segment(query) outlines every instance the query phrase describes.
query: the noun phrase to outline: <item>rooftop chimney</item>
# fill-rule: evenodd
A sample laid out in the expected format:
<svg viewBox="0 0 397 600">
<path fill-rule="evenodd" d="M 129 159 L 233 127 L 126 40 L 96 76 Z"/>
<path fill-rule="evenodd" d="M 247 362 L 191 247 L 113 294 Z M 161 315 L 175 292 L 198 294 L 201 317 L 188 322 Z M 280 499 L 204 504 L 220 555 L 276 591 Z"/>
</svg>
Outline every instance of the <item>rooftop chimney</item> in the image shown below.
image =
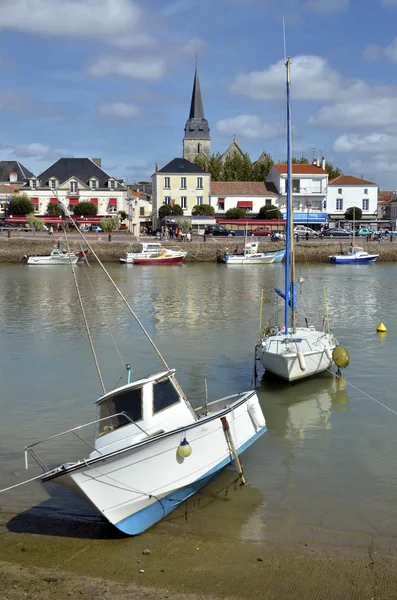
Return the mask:
<svg viewBox="0 0 397 600">
<path fill-rule="evenodd" d="M 9 181 L 12 183 L 14 183 L 18 181 L 18 177 L 17 172 L 10 172 L 9 177 Z"/>
<path fill-rule="evenodd" d="M 326 158 L 322 157 L 321 163 L 321 167 L 324 171 L 325 169 L 325 159 Z"/>
<path fill-rule="evenodd" d="M 102 162 L 101 158 L 92 158 L 92 162 L 93 162 L 100 168 L 101 168 Z"/>
</svg>

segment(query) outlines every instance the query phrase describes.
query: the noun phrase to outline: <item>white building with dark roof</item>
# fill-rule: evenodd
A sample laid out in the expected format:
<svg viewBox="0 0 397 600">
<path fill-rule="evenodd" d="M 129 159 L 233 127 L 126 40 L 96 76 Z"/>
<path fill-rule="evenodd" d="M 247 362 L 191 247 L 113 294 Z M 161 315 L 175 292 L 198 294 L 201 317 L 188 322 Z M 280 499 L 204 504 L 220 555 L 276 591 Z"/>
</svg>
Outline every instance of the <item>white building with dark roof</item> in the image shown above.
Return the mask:
<svg viewBox="0 0 397 600">
<path fill-rule="evenodd" d="M 30 197 L 34 205 L 36 214 L 45 214 L 50 203 L 56 203 L 60 198 L 73 213 L 74 206 L 83 201 L 90 201 L 98 206 L 98 215 L 105 216 L 116 214 L 120 209 L 128 213 L 128 191 L 126 185 L 102 169 L 100 159 L 93 160 L 86 158 L 61 158 L 42 173 L 36 177 L 31 174 L 21 190 Z"/>
</svg>

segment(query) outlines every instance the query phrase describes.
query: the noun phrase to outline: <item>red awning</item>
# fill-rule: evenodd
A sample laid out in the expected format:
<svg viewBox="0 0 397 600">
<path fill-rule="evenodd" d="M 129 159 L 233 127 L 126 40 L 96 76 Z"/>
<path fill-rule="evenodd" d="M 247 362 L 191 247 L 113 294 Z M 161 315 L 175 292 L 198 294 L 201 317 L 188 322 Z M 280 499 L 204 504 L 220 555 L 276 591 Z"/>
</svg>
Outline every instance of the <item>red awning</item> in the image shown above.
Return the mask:
<svg viewBox="0 0 397 600">
<path fill-rule="evenodd" d="M 79 202 L 78 198 L 70 198 L 69 200 L 69 204 L 72 205 L 77 205 Z"/>
<path fill-rule="evenodd" d="M 37 198 L 31 198 L 31 200 L 33 204 L 37 204 L 39 203 L 39 199 Z"/>
<path fill-rule="evenodd" d="M 54 203 L 54 204 L 58 202 L 57 198 L 50 198 L 50 203 Z"/>
<path fill-rule="evenodd" d="M 97 206 L 98 206 L 98 198 L 91 198 L 90 201 Z"/>
<path fill-rule="evenodd" d="M 253 206 L 253 202 L 251 201 L 238 201 L 237 203 L 237 207 L 242 208 L 248 208 L 252 209 Z"/>
<path fill-rule="evenodd" d="M 117 199 L 115 198 L 110 198 L 109 201 L 109 205 L 112 206 L 117 206 Z"/>
<path fill-rule="evenodd" d="M 218 198 L 218 203 L 224 203 L 225 199 L 223 198 Z"/>
</svg>

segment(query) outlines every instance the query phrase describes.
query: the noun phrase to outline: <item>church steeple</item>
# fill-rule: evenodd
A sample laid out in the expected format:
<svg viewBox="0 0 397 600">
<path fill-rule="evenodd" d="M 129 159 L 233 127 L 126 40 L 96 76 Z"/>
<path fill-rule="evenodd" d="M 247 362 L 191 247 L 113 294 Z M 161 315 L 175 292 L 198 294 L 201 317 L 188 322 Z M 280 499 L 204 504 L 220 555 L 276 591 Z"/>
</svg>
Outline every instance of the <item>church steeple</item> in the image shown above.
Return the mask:
<svg viewBox="0 0 397 600">
<path fill-rule="evenodd" d="M 183 157 L 189 160 L 193 160 L 197 155 L 202 154 L 209 157 L 210 151 L 210 131 L 208 122 L 204 117 L 204 113 L 198 71 L 196 64 L 190 109 L 189 118 L 186 122 L 185 129 L 185 133 L 183 141 Z"/>
</svg>

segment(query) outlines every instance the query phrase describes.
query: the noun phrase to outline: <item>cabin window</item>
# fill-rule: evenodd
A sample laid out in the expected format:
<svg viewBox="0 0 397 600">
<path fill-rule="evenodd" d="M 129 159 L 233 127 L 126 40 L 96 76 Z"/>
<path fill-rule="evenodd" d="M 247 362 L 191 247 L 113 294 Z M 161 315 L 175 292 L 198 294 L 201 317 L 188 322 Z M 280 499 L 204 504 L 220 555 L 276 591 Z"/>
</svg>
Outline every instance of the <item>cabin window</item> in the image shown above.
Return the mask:
<svg viewBox="0 0 397 600">
<path fill-rule="evenodd" d="M 108 432 L 130 423 L 129 418 L 133 421 L 139 421 L 143 418 L 142 401 L 142 388 L 137 388 L 126 390 L 114 395 L 100 403 L 99 408 L 99 419 L 110 417 L 118 413 L 125 412 L 129 419 L 121 415 L 101 421 L 98 425 L 98 434 L 101 435 Z"/>
<path fill-rule="evenodd" d="M 180 400 L 180 396 L 168 377 L 158 381 L 153 385 L 153 415 L 179 402 Z"/>
</svg>

